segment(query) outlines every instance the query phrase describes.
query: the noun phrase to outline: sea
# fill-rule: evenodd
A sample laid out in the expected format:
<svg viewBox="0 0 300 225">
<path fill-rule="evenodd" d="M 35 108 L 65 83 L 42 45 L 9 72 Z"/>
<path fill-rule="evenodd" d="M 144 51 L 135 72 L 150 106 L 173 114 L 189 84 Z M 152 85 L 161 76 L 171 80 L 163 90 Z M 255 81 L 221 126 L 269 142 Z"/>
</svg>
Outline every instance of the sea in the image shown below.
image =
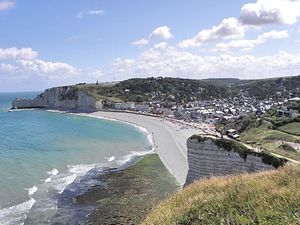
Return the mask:
<svg viewBox="0 0 300 225">
<path fill-rule="evenodd" d="M 81 191 L 88 185 L 92 185 L 85 176 L 92 171 L 99 173 L 106 168 L 120 168 L 139 156 L 149 153 L 153 150 L 153 142 L 150 134 L 143 128 L 117 121 L 42 110 L 10 110 L 12 100 L 16 98 L 34 98 L 39 92 L 28 92 L 24 93 L 0 93 L 0 225 L 29 224 L 49 224 L 54 216 L 59 217 L 58 211 L 59 207 L 58 203 L 61 196 L 66 192 Z"/>
</svg>

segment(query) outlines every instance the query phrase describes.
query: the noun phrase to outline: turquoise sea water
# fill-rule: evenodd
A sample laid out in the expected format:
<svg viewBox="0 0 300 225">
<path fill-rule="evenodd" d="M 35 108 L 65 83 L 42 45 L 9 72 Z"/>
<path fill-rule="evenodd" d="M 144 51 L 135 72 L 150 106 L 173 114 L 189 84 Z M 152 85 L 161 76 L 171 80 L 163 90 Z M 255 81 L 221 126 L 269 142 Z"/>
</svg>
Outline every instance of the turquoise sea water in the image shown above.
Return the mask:
<svg viewBox="0 0 300 225">
<path fill-rule="evenodd" d="M 143 154 L 151 149 L 151 144 L 145 132 L 131 125 L 119 122 L 81 116 L 36 110 L 28 110 L 8 112 L 11 100 L 17 97 L 33 97 L 38 93 L 14 93 L 0 94 L 0 224 L 20 224 L 30 217 L 40 217 L 41 221 L 49 219 L 56 208 L 56 200 L 58 195 L 68 188 L 71 183 L 77 182 L 89 170 L 96 167 L 117 167 L 129 160 L 135 155 Z"/>
</svg>

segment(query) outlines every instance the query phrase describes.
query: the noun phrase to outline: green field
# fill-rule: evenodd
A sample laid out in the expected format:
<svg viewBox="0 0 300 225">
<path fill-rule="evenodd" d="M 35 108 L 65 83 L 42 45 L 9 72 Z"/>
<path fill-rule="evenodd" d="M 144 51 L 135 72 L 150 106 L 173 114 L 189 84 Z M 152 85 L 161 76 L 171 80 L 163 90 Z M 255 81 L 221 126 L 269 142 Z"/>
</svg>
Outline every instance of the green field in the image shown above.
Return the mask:
<svg viewBox="0 0 300 225">
<path fill-rule="evenodd" d="M 158 206 L 147 218 L 144 222 L 144 225 L 198 225 L 202 224 L 217 225 L 221 224 L 244 225 L 256 224 L 269 225 L 277 225 L 286 224 L 284 225 L 300 224 L 300 165 L 289 165 L 275 171 L 263 172 L 255 174 L 246 174 L 237 176 L 225 177 L 215 177 L 207 180 L 197 181 Z"/>
<path fill-rule="evenodd" d="M 293 122 L 288 124 L 287 124 L 280 127 L 277 129 L 279 130 L 286 133 L 295 135 L 300 136 L 300 122 Z"/>
<path fill-rule="evenodd" d="M 249 142 L 256 142 L 255 147 L 260 147 L 265 150 L 279 154 L 296 160 L 300 160 L 300 153 L 295 151 L 288 151 L 282 147 L 283 142 L 300 142 L 300 137 L 295 135 L 293 135 L 277 130 L 270 129 L 269 125 L 267 122 L 263 122 L 262 125 L 258 126 L 259 127 L 249 129 L 245 131 L 241 134 L 241 140 L 246 143 Z"/>
</svg>

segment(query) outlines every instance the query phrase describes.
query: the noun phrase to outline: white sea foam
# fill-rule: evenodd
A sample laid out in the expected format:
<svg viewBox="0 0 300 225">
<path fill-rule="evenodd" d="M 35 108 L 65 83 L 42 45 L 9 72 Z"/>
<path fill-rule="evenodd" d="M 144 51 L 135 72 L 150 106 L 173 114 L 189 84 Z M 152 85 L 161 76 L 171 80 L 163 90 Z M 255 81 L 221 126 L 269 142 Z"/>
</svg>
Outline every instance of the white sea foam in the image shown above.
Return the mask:
<svg viewBox="0 0 300 225">
<path fill-rule="evenodd" d="M 30 196 L 34 194 L 38 189 L 36 186 L 34 186 L 30 188 L 26 188 L 27 191 L 28 189 L 28 195 Z"/>
<path fill-rule="evenodd" d="M 0 224 L 3 225 L 16 225 L 23 224 L 23 222 L 26 218 L 26 213 L 28 213 L 30 209 L 31 209 L 35 202 L 35 199 L 31 198 L 29 200 L 17 205 L 2 209 L 0 209 Z"/>
<path fill-rule="evenodd" d="M 76 165 L 68 165 L 68 171 L 72 173 L 74 173 L 78 176 L 83 176 L 90 170 L 94 168 L 95 168 L 96 165 L 94 164 L 80 164 Z"/>
<path fill-rule="evenodd" d="M 55 189 L 58 193 L 62 193 L 68 185 L 72 183 L 76 178 L 77 177 L 76 174 L 70 174 L 66 175 L 62 174 L 52 179 L 51 184 L 51 188 Z"/>
<path fill-rule="evenodd" d="M 115 156 L 110 156 L 112 157 L 105 157 L 105 159 L 109 162 L 111 162 L 115 160 Z"/>
<path fill-rule="evenodd" d="M 53 175 L 54 176 L 58 174 L 60 172 L 56 169 L 54 168 L 46 173 L 50 174 L 48 175 Z"/>
<path fill-rule="evenodd" d="M 80 164 L 78 165 L 68 165 L 68 170 L 64 173 L 62 173 L 56 176 L 51 178 L 50 182 L 51 188 L 55 189 L 58 193 L 62 193 L 68 185 L 74 182 L 76 178 L 84 176 L 88 171 L 94 168 L 95 168 L 96 165 L 94 164 Z M 47 180 L 46 178 L 45 182 Z"/>
<path fill-rule="evenodd" d="M 49 177 L 43 181 L 46 183 L 48 183 L 52 181 L 51 177 Z"/>
<path fill-rule="evenodd" d="M 124 156 L 120 159 L 117 162 L 119 166 L 121 166 L 133 160 L 135 157 L 147 155 L 148 154 L 153 153 L 152 149 L 151 151 L 132 151 L 128 154 Z"/>
</svg>

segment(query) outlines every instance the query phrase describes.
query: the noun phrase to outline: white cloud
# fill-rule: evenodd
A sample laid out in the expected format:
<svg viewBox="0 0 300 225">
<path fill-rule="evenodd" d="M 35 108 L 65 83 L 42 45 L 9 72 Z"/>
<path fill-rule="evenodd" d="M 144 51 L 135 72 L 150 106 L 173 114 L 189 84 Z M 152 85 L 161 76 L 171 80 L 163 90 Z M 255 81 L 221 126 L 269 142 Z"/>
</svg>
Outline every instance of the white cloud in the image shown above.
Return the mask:
<svg viewBox="0 0 300 225">
<path fill-rule="evenodd" d="M 0 86 L 1 90 L 32 90 L 38 88 L 44 88 L 61 85 L 67 85 L 82 82 L 94 82 L 99 79 L 101 79 L 104 75 L 101 70 L 92 71 L 91 69 L 83 69 L 77 68 L 67 63 L 61 62 L 56 62 L 45 60 L 38 58 L 38 53 L 30 48 L 23 48 L 19 49 L 15 48 L 9 48 L 7 49 L 0 49 Z"/>
<path fill-rule="evenodd" d="M 257 3 L 251 3 L 247 4 L 242 7 L 241 12 L 240 20 L 243 24 L 250 25 L 257 25 L 255 26 L 266 24 L 295 24 L 300 16 L 300 0 L 257 0 Z"/>
<path fill-rule="evenodd" d="M 104 76 L 103 72 L 100 70 L 96 70 L 96 71 L 88 73 L 88 75 L 92 78 L 98 79 Z"/>
<path fill-rule="evenodd" d="M 167 47 L 168 43 L 166 42 L 161 42 L 157 44 L 153 47 L 156 49 L 163 49 Z"/>
<path fill-rule="evenodd" d="M 104 11 L 100 10 L 89 10 L 91 11 L 84 12 L 80 12 L 75 16 L 80 19 L 84 17 L 84 15 L 103 15 L 104 13 Z"/>
<path fill-rule="evenodd" d="M 137 46 L 144 46 L 148 44 L 149 42 L 150 41 L 144 38 L 141 39 L 133 42 L 130 44 Z"/>
<path fill-rule="evenodd" d="M 0 75 L 9 75 L 10 77 L 24 79 L 33 76 L 39 77 L 43 77 L 49 80 L 50 79 L 62 78 L 70 76 L 78 75 L 78 70 L 72 66 L 68 64 L 60 62 L 55 62 L 45 61 L 38 58 L 38 53 L 31 48 L 21 48 L 11 47 L 13 48 L 0 49 Z"/>
<path fill-rule="evenodd" d="M 249 78 L 260 78 L 278 76 L 288 76 L 300 74 L 300 54 L 291 54 L 281 51 L 274 55 L 258 57 L 251 55 L 234 56 L 226 54 L 215 56 L 202 56 L 183 51 L 175 47 L 168 47 L 164 49 L 157 49 L 151 48 L 144 52 L 136 59 L 118 59 L 113 65 L 113 74 L 118 76 L 118 79 L 124 79 L 135 76 L 138 77 L 161 76 L 180 77 L 196 78 L 199 79 L 213 77 L 226 77 Z"/>
<path fill-rule="evenodd" d="M 148 38 L 149 39 L 143 38 L 141 39 L 133 42 L 130 44 L 134 45 L 139 46 L 143 46 L 148 45 L 152 38 L 153 39 L 158 39 L 167 40 L 173 37 L 173 36 L 169 27 L 167 26 L 161 26 L 159 27 L 158 27 L 151 32 Z"/>
<path fill-rule="evenodd" d="M 161 26 L 152 31 L 151 35 L 149 36 L 152 38 L 160 38 L 164 40 L 167 40 L 173 37 L 173 36 L 169 27 L 167 26 Z"/>
<path fill-rule="evenodd" d="M 0 2 L 0 11 L 8 10 L 9 9 L 14 7 L 15 6 L 15 2 L 10 0 L 3 0 L 1 1 Z"/>
<path fill-rule="evenodd" d="M 243 51 L 251 50 L 251 49 L 268 41 L 268 40 L 275 39 L 281 39 L 289 37 L 289 34 L 287 30 L 279 31 L 272 30 L 272 31 L 264 33 L 263 34 L 258 36 L 257 39 L 253 40 L 234 40 L 227 43 L 218 43 L 216 46 L 216 50 L 221 51 L 227 51 L 234 48 L 240 49 Z"/>
<path fill-rule="evenodd" d="M 104 11 L 100 10 L 90 10 L 88 13 L 92 15 L 100 15 L 104 14 Z"/>
<path fill-rule="evenodd" d="M 0 63 L 0 73 L 7 73 L 15 70 L 15 66 L 12 65 L 8 63 Z"/>
<path fill-rule="evenodd" d="M 37 58 L 38 54 L 35 50 L 34 52 L 31 48 L 21 48 L 19 49 L 14 47 L 12 48 L 0 49 L 0 60 L 18 59 L 29 60 L 31 60 Z"/>
<path fill-rule="evenodd" d="M 16 61 L 16 62 L 20 69 L 28 73 L 32 73 L 49 74 L 60 74 L 61 76 L 70 75 L 74 75 L 78 73 L 77 69 L 70 65 L 65 63 L 59 62 L 53 62 L 45 61 L 38 59 L 34 60 L 20 60 Z"/>
<path fill-rule="evenodd" d="M 178 44 L 179 47 L 183 48 L 198 47 L 205 43 L 220 40 L 222 39 L 237 38 L 243 37 L 245 32 L 245 27 L 242 25 L 240 23 L 236 18 L 231 17 L 231 18 L 224 19 L 219 25 L 215 26 L 210 29 L 204 29 L 199 32 L 196 36 L 191 39 L 188 39 L 183 41 Z"/>
</svg>

